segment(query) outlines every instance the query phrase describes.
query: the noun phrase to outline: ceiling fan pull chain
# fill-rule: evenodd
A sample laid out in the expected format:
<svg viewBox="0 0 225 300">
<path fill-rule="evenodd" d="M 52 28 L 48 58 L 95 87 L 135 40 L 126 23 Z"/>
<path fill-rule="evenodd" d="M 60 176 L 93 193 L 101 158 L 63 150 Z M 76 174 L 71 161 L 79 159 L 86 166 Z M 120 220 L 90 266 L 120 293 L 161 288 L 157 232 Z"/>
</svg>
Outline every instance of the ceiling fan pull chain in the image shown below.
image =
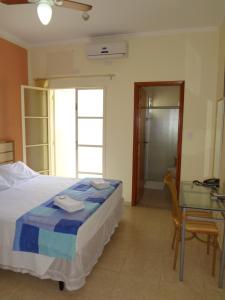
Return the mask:
<svg viewBox="0 0 225 300">
<path fill-rule="evenodd" d="M 61 6 L 62 4 L 63 6 L 63 0 L 54 0 L 54 4 L 57 5 Z"/>
</svg>

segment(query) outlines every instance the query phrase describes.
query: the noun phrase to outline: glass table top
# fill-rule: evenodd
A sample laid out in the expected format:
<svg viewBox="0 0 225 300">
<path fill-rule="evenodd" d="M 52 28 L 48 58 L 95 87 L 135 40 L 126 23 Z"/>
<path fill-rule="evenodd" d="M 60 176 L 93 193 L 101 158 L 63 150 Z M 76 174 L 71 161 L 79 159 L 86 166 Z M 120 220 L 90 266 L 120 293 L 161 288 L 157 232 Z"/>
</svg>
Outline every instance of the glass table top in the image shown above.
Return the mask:
<svg viewBox="0 0 225 300">
<path fill-rule="evenodd" d="M 180 195 L 179 203 L 182 208 L 202 209 L 209 210 L 217 211 L 221 211 L 225 212 L 225 198 L 224 200 L 218 199 L 214 199 L 210 194 L 212 190 L 211 189 L 206 187 L 193 185 L 193 183 L 191 182 L 181 182 Z"/>
</svg>

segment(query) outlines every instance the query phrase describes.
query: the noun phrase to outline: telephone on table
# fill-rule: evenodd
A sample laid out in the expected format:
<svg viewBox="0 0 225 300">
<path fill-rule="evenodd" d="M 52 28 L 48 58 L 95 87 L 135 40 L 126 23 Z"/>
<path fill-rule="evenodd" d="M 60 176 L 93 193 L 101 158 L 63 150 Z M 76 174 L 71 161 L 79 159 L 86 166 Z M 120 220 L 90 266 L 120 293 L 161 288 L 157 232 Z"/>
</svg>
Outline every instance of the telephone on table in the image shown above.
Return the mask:
<svg viewBox="0 0 225 300">
<path fill-rule="evenodd" d="M 193 184 L 200 186 L 210 187 L 215 190 L 214 191 L 212 190 L 211 194 L 211 198 L 216 200 L 218 199 L 225 200 L 225 194 L 218 194 L 217 192 L 217 188 L 219 188 L 219 186 L 220 180 L 217 178 L 210 178 L 208 179 L 207 179 L 202 182 L 198 181 L 199 180 L 195 180 L 194 179 Z"/>
<path fill-rule="evenodd" d="M 220 181 L 219 178 L 210 178 L 208 179 L 207 179 L 202 182 L 198 181 L 199 180 L 195 180 L 194 179 L 193 184 L 201 186 L 216 188 L 219 188 Z"/>
</svg>

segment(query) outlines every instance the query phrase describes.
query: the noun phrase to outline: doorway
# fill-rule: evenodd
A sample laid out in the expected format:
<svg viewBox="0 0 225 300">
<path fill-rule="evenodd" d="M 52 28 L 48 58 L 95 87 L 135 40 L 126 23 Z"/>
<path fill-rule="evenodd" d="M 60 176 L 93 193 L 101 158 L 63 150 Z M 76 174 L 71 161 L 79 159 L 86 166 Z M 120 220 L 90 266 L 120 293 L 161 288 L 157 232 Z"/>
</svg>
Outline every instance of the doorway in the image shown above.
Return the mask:
<svg viewBox="0 0 225 300">
<path fill-rule="evenodd" d="M 76 113 L 75 89 L 58 89 L 54 91 L 53 111 L 52 109 L 53 117 L 53 123 L 52 121 L 54 145 L 53 150 L 53 157 L 54 175 L 64 177 L 74 177 L 76 173 L 76 125 L 75 127 Z"/>
<path fill-rule="evenodd" d="M 104 90 L 101 88 L 84 88 L 58 89 L 52 90 L 26 86 L 22 86 L 22 117 L 23 139 L 23 160 L 30 167 L 41 174 L 80 178 L 87 177 L 104 177 Z"/>
<path fill-rule="evenodd" d="M 163 178 L 167 172 L 172 173 L 176 181 L 177 188 L 179 187 L 180 181 L 181 158 L 182 138 L 183 109 L 184 95 L 184 81 L 173 81 L 171 82 L 143 82 L 135 83 L 134 116 L 133 160 L 132 204 L 133 206 L 138 204 L 153 207 L 170 207 L 168 191 L 164 188 Z"/>
</svg>

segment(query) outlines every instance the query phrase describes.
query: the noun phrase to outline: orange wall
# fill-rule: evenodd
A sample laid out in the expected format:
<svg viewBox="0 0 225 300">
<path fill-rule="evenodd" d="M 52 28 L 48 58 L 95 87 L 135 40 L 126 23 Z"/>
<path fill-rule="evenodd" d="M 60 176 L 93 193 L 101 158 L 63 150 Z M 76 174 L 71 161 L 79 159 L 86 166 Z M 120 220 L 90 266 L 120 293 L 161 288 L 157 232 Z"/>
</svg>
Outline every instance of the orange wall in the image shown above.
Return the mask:
<svg viewBox="0 0 225 300">
<path fill-rule="evenodd" d="M 15 141 L 15 148 L 16 160 L 22 160 L 22 137 L 21 114 L 21 106 L 20 102 L 21 97 L 20 93 L 21 89 L 20 90 L 21 85 L 27 85 L 28 81 L 28 73 L 27 50 L 23 48 L 5 40 L 0 38 L 0 139 L 11 139 Z"/>
</svg>

